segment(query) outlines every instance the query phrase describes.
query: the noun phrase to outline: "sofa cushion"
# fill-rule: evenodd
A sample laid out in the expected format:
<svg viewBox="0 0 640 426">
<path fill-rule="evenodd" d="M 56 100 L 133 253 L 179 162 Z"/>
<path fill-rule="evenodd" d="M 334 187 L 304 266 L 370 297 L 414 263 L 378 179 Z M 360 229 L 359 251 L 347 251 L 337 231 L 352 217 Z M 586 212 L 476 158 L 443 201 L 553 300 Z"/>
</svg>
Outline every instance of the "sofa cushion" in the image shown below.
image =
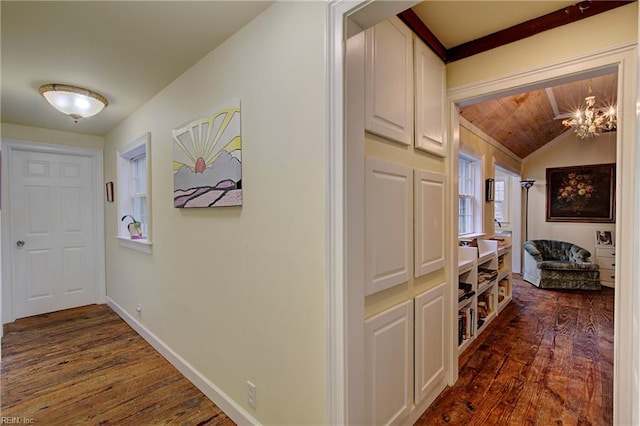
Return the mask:
<svg viewBox="0 0 640 426">
<path fill-rule="evenodd" d="M 553 270 L 585 270 L 590 271 L 599 270 L 598 265 L 588 262 L 557 261 L 542 261 L 537 263 L 538 269 Z"/>
</svg>

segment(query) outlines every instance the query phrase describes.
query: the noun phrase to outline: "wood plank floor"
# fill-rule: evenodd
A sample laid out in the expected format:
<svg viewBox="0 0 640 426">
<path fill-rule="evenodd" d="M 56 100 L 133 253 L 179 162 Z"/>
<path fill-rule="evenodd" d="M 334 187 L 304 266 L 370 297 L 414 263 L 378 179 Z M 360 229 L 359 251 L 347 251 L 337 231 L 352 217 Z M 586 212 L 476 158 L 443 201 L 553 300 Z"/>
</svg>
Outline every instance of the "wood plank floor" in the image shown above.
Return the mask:
<svg viewBox="0 0 640 426">
<path fill-rule="evenodd" d="M 613 340 L 614 290 L 605 288 L 601 291 L 562 291 L 538 289 L 515 275 L 513 285 L 514 299 L 461 356 L 459 378 L 455 385 L 444 391 L 415 425 L 559 425 L 604 426 L 613 424 Z"/>
<path fill-rule="evenodd" d="M 460 377 L 457 383 L 442 394 L 419 420 L 416 425 L 583 425 L 603 426 L 612 424 L 613 356 L 613 290 L 604 288 L 601 292 L 540 290 L 522 281 L 517 275 L 514 280 L 514 300 L 486 329 L 460 359 Z M 59 425 L 81 424 L 110 425 L 152 425 L 173 424 L 196 425 L 230 425 L 234 423 L 105 305 L 96 305 L 18 320 L 8 325 L 2 342 L 1 415 L 33 418 L 34 424 Z"/>
<path fill-rule="evenodd" d="M 5 326 L 5 335 L 2 340 L 1 400 L 1 416 L 31 419 L 33 425 L 158 425 L 171 424 L 194 425 L 234 425 L 231 420 L 160 355 L 106 305 L 94 305 L 22 319 Z"/>
</svg>

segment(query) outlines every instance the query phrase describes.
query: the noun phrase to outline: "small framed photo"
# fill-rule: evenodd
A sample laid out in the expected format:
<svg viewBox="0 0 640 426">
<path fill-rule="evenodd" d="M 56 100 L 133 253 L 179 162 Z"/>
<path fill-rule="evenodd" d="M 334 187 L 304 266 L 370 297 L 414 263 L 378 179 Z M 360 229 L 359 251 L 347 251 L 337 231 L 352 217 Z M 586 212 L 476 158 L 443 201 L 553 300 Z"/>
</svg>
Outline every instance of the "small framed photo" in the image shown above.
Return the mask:
<svg viewBox="0 0 640 426">
<path fill-rule="evenodd" d="M 611 231 L 596 230 L 595 232 L 596 240 L 596 245 L 605 246 L 614 246 L 614 241 L 613 236 Z"/>
</svg>

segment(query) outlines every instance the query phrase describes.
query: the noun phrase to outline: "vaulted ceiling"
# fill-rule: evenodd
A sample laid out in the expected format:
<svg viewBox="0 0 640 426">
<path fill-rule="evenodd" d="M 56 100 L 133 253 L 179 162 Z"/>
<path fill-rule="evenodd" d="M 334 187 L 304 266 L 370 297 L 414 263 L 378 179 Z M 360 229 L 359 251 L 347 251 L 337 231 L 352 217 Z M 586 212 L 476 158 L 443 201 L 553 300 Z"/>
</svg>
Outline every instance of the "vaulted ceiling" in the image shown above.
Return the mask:
<svg viewBox="0 0 640 426">
<path fill-rule="evenodd" d="M 541 89 L 461 107 L 460 112 L 461 117 L 521 158 L 526 157 L 570 129 L 562 125 L 562 120 L 568 118 L 579 108 L 584 108 L 585 104 L 584 100 L 591 90 L 597 101 L 597 107 L 607 108 L 616 105 L 617 85 L 617 73 L 601 76 Z"/>
</svg>

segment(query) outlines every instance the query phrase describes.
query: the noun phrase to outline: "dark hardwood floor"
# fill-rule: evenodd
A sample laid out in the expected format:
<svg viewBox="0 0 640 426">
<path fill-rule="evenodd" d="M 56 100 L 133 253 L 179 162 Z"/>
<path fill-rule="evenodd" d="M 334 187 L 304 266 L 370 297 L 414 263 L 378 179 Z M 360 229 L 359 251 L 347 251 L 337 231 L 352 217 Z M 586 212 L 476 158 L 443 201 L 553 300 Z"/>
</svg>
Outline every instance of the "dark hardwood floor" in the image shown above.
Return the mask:
<svg viewBox="0 0 640 426">
<path fill-rule="evenodd" d="M 22 319 L 5 326 L 5 335 L 2 340 L 1 400 L 1 417 L 19 417 L 22 424 L 30 420 L 33 425 L 159 425 L 170 424 L 193 425 L 234 425 L 232 421 L 112 311 L 105 304 L 84 307 Z"/>
<path fill-rule="evenodd" d="M 514 300 L 486 329 L 460 358 L 460 378 L 456 384 L 443 392 L 416 424 L 421 425 L 583 425 L 603 426 L 612 424 L 613 354 L 613 314 L 614 292 L 610 288 L 595 292 L 539 290 L 516 276 L 513 285 Z M 6 326 L 2 341 L 1 416 L 33 419 L 33 424 L 60 425 L 84 424 L 99 425 L 153 425 L 172 424 L 195 425 L 233 425 L 232 421 L 105 305 L 94 305 L 20 320 Z"/>
<path fill-rule="evenodd" d="M 614 289 L 604 288 L 600 291 L 569 291 L 541 290 L 521 280 L 520 275 L 514 275 L 513 286 L 514 299 L 462 355 L 459 361 L 459 379 L 456 384 L 443 392 L 416 424 L 425 426 L 440 425 L 559 425 L 604 426 L 613 424 L 613 341 Z"/>
</svg>

